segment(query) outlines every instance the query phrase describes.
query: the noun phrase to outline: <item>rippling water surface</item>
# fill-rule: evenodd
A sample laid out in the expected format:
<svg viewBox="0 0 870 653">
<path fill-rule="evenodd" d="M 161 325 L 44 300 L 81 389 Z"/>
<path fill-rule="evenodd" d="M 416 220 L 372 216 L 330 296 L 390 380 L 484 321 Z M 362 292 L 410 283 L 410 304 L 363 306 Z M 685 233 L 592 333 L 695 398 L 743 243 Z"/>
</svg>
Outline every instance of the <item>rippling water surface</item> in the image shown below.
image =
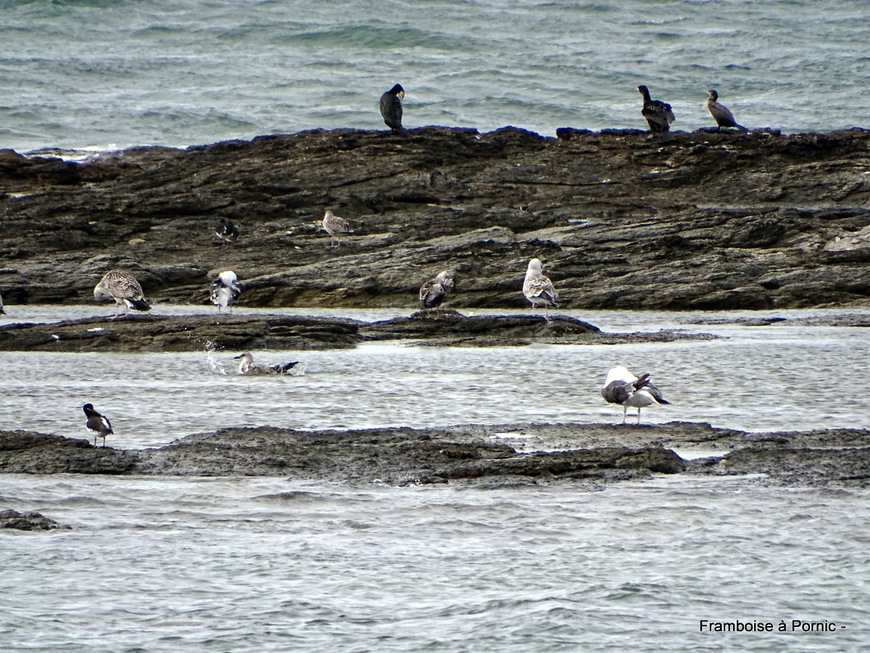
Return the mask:
<svg viewBox="0 0 870 653">
<path fill-rule="evenodd" d="M 592 491 L 585 487 L 351 487 L 261 478 L 207 479 L 0 475 L 0 508 L 39 511 L 73 528 L 46 534 L 0 532 L 0 639 L 3 651 L 262 651 L 267 650 L 600 651 L 858 651 L 868 642 L 870 578 L 868 490 L 772 489 L 751 478 L 659 478 Z M 260 362 L 301 361 L 296 376 L 244 378 L 233 374 L 232 353 L 208 348 L 185 354 L 79 354 L 4 352 L 0 391 L 1 426 L 85 437 L 81 404 L 89 400 L 114 420 L 110 446 L 126 448 L 157 446 L 184 435 L 229 426 L 268 424 L 306 429 L 472 423 L 617 421 L 620 411 L 605 404 L 597 392 L 611 364 L 649 371 L 672 405 L 644 411 L 644 423 L 686 420 L 754 430 L 868 427 L 868 415 L 849 389 L 866 376 L 870 336 L 868 329 L 782 324 L 749 328 L 728 323 L 739 317 L 827 318 L 847 311 L 712 313 L 571 312 L 609 332 L 672 329 L 717 334 L 720 339 L 656 344 L 460 349 L 381 343 L 340 351 L 255 351 Z M 701 621 L 835 621 L 835 633 L 698 633 Z M 4 321 L 56 321 L 105 312 L 105 307 L 9 306 Z M 318 311 L 370 320 L 397 316 L 399 311 Z M 204 307 L 157 306 L 155 313 L 202 313 Z"/>
<path fill-rule="evenodd" d="M 704 106 L 707 88 L 717 88 L 740 122 L 752 127 L 772 126 L 788 131 L 823 130 L 867 124 L 866 103 L 860 89 L 867 71 L 867 12 L 864 0 L 792 0 L 784 3 L 747 0 L 635 0 L 563 3 L 531 0 L 414 3 L 389 0 L 294 2 L 258 0 L 53 1 L 12 0 L 2 3 L 0 46 L 0 146 L 27 149 L 45 147 L 102 148 L 149 144 L 180 146 L 322 127 L 384 128 L 376 108 L 378 96 L 398 81 L 406 87 L 406 126 L 440 124 L 489 130 L 510 124 L 553 135 L 557 127 L 602 128 L 644 128 L 636 86 L 646 82 L 655 96 L 673 104 L 677 129 L 688 130 L 712 124 Z"/>
</svg>

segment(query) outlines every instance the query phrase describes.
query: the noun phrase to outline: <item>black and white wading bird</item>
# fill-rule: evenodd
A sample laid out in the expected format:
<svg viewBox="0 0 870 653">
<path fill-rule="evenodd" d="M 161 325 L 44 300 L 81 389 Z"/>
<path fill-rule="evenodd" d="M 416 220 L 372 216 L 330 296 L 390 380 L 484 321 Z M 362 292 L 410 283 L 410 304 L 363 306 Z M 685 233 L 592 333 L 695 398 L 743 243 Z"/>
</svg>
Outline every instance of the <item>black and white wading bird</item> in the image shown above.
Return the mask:
<svg viewBox="0 0 870 653">
<path fill-rule="evenodd" d="M 408 131 L 402 126 L 403 109 L 402 105 L 402 101 L 405 95 L 403 87 L 399 84 L 395 84 L 391 89 L 386 92 L 381 96 L 379 105 L 381 114 L 386 125 L 395 133 L 407 135 Z"/>
<path fill-rule="evenodd" d="M 124 306 L 124 316 L 126 316 L 129 309 L 140 311 L 149 311 L 151 307 L 144 297 L 142 289 L 136 278 L 130 273 L 124 270 L 113 269 L 108 271 L 94 289 L 94 298 L 98 301 L 114 300 L 116 304 L 114 318 L 118 318 L 118 308 Z"/>
<path fill-rule="evenodd" d="M 719 129 L 728 128 L 735 128 L 741 131 L 749 131 L 747 128 L 737 123 L 731 111 L 726 107 L 718 102 L 718 93 L 714 88 L 707 91 L 709 97 L 706 103 L 707 108 L 712 117 L 716 120 Z"/>
<path fill-rule="evenodd" d="M 243 285 L 238 281 L 236 273 L 232 271 L 223 271 L 213 281 L 211 287 L 211 302 L 218 306 L 219 313 L 222 308 L 227 308 L 228 313 L 232 313 L 232 306 L 234 305 L 244 289 Z"/>
<path fill-rule="evenodd" d="M 284 374 L 298 364 L 298 361 L 269 366 L 254 363 L 253 358 L 250 352 L 245 352 L 233 358 L 239 361 L 238 373 L 242 375 L 275 375 Z"/>
<path fill-rule="evenodd" d="M 322 225 L 324 229 L 331 237 L 331 246 L 338 247 L 342 243 L 340 239 L 342 235 L 354 233 L 348 221 L 341 217 L 334 215 L 333 211 L 327 210 L 322 221 Z"/>
<path fill-rule="evenodd" d="M 434 278 L 430 279 L 422 284 L 419 291 L 419 299 L 421 309 L 429 310 L 439 308 L 448 298 L 454 288 L 454 282 L 452 273 L 446 270 L 441 272 Z"/>
<path fill-rule="evenodd" d="M 641 408 L 656 404 L 669 404 L 670 402 L 664 399 L 661 392 L 649 382 L 650 373 L 645 373 L 638 377 L 634 376 L 625 366 L 618 366 L 611 369 L 608 374 L 601 392 L 602 396 L 607 402 L 623 406 L 623 416 L 622 423 L 625 424 L 627 411 L 629 407 L 637 408 L 637 424 L 640 424 L 640 414 Z"/>
<path fill-rule="evenodd" d="M 96 446 L 98 437 L 103 437 L 103 447 L 105 447 L 106 436 L 114 433 L 109 419 L 94 409 L 92 403 L 88 403 L 83 406 L 83 410 L 87 418 L 86 425 L 87 429 L 95 434 L 94 446 Z"/>
<path fill-rule="evenodd" d="M 531 303 L 534 309 L 541 307 L 545 309 L 558 306 L 557 302 L 558 296 L 550 279 L 542 273 L 542 262 L 539 258 L 534 258 L 529 261 L 522 289 L 524 295 Z"/>
<path fill-rule="evenodd" d="M 670 104 L 657 100 L 652 100 L 648 88 L 644 85 L 640 85 L 637 89 L 643 96 L 643 101 L 642 115 L 646 118 L 651 133 L 664 133 L 669 132 L 670 125 L 676 120 Z"/>
<path fill-rule="evenodd" d="M 233 222 L 225 218 L 221 218 L 215 230 L 217 237 L 226 245 L 232 244 L 239 236 L 239 230 Z"/>
</svg>

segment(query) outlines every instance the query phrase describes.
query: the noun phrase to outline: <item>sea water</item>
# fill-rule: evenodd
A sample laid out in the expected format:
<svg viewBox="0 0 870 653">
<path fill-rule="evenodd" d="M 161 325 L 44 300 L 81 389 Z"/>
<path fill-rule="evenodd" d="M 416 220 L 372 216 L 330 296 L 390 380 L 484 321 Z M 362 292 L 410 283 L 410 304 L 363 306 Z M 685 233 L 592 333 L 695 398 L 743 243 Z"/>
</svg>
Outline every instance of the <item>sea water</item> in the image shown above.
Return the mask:
<svg viewBox="0 0 870 653">
<path fill-rule="evenodd" d="M 378 96 L 398 81 L 406 88 L 405 123 L 410 128 L 433 124 L 476 128 L 484 132 L 510 124 L 552 136 L 558 127 L 645 129 L 636 86 L 648 84 L 654 97 L 673 104 L 677 129 L 690 130 L 713 124 L 705 109 L 706 90 L 715 87 L 740 122 L 750 127 L 772 127 L 791 132 L 866 126 L 867 6 L 863 0 L 638 0 L 583 2 L 544 2 L 539 0 L 406 2 L 391 0 L 294 2 L 274 0 L 56 0 L 49 2 L 10 0 L 0 4 L 0 147 L 28 150 L 39 148 L 114 148 L 154 144 L 180 146 L 318 128 L 385 129 L 377 109 Z"/>
</svg>

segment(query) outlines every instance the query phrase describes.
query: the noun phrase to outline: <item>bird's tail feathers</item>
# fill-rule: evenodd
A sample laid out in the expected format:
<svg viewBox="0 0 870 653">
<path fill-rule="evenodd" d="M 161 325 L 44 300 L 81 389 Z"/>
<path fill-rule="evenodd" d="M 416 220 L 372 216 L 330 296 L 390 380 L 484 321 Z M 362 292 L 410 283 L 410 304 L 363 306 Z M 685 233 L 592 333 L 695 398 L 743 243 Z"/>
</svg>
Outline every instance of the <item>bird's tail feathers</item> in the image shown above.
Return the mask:
<svg viewBox="0 0 870 653">
<path fill-rule="evenodd" d="M 130 300 L 129 301 L 130 308 L 134 310 L 141 311 L 148 311 L 152 309 L 150 305 L 143 297 L 142 299 Z"/>
</svg>

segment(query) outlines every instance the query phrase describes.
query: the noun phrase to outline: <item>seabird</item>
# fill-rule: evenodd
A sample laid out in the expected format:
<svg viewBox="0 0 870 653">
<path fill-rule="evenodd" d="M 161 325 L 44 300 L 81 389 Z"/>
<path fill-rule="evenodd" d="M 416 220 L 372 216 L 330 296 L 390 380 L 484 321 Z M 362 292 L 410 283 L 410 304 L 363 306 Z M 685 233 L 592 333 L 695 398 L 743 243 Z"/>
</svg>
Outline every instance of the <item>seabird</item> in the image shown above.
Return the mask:
<svg viewBox="0 0 870 653">
<path fill-rule="evenodd" d="M 742 131 L 749 131 L 747 128 L 737 123 L 736 122 L 732 113 L 727 107 L 718 102 L 718 93 L 715 89 L 707 90 L 709 97 L 706 103 L 708 111 L 716 121 L 719 128 L 736 128 Z"/>
<path fill-rule="evenodd" d="M 94 446 L 96 446 L 98 437 L 103 437 L 103 447 L 105 447 L 106 436 L 114 433 L 109 419 L 94 409 L 92 403 L 88 403 L 83 406 L 83 410 L 87 417 L 86 426 L 89 430 L 95 432 L 95 437 Z"/>
<path fill-rule="evenodd" d="M 116 304 L 114 318 L 118 317 L 118 307 L 125 306 L 124 317 L 130 308 L 140 311 L 147 311 L 151 309 L 150 305 L 144 298 L 142 288 L 134 276 L 125 270 L 113 269 L 105 274 L 94 290 L 94 298 L 98 301 L 113 299 Z"/>
<path fill-rule="evenodd" d="M 222 307 L 226 307 L 231 314 L 233 304 L 234 304 L 244 289 L 243 285 L 238 280 L 234 271 L 224 271 L 219 274 L 217 278 L 213 280 L 211 287 L 211 301 L 218 306 L 218 312 Z"/>
<path fill-rule="evenodd" d="M 624 409 L 622 423 L 625 424 L 628 406 L 637 408 L 637 424 L 640 424 L 640 414 L 641 408 L 649 406 L 654 403 L 663 404 L 671 403 L 664 399 L 660 391 L 649 382 L 650 373 L 645 373 L 636 378 L 625 366 L 618 366 L 611 369 L 608 374 L 601 392 L 603 398 L 609 403 L 622 405 Z"/>
<path fill-rule="evenodd" d="M 431 309 L 440 307 L 443 302 L 447 300 L 454 287 L 454 280 L 451 272 L 446 270 L 441 272 L 435 277 L 423 283 L 419 291 L 419 297 L 421 309 Z"/>
<path fill-rule="evenodd" d="M 322 225 L 325 231 L 329 233 L 332 238 L 331 245 L 337 248 L 340 244 L 340 237 L 345 234 L 350 233 L 354 233 L 347 220 L 334 214 L 331 210 L 327 210 L 322 221 Z"/>
<path fill-rule="evenodd" d="M 298 361 L 269 366 L 256 364 L 253 362 L 253 358 L 250 352 L 245 352 L 233 358 L 239 360 L 239 374 L 244 375 L 273 375 L 285 373 L 298 364 Z"/>
<path fill-rule="evenodd" d="M 402 126 L 402 120 L 403 112 L 402 101 L 405 95 L 405 91 L 400 84 L 395 84 L 391 89 L 383 94 L 380 99 L 380 111 L 386 125 L 391 128 L 392 132 L 407 135 L 408 131 Z"/>
<path fill-rule="evenodd" d="M 670 128 L 670 124 L 674 122 L 675 117 L 672 111 L 671 105 L 661 101 L 651 99 L 649 89 L 644 85 L 640 85 L 637 90 L 642 94 L 644 101 L 641 114 L 647 119 L 651 133 L 663 133 L 668 132 Z"/>
<path fill-rule="evenodd" d="M 532 303 L 533 308 L 542 307 L 546 309 L 557 306 L 557 294 L 550 279 L 542 273 L 542 262 L 539 258 L 534 258 L 529 261 L 527 270 L 523 285 L 523 293 L 528 300 Z"/>
<path fill-rule="evenodd" d="M 221 218 L 217 227 L 216 228 L 216 235 L 222 240 L 225 245 L 233 242 L 239 237 L 239 231 L 232 221 L 225 218 Z"/>
</svg>

